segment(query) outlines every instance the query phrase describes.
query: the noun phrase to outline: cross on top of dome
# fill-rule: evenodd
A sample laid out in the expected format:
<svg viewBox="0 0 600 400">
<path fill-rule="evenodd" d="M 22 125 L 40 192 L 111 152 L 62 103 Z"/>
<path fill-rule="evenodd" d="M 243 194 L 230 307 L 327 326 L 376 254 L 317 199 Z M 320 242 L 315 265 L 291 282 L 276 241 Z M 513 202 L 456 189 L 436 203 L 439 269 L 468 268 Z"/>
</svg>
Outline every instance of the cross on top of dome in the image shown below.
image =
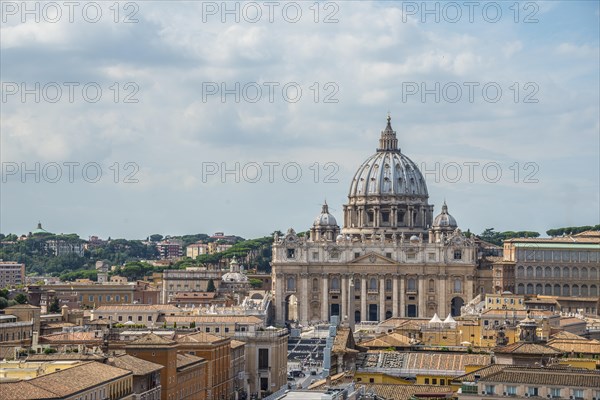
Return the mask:
<svg viewBox="0 0 600 400">
<path fill-rule="evenodd" d="M 381 136 L 379 142 L 379 147 L 377 150 L 378 152 L 383 151 L 389 151 L 400 152 L 400 149 L 398 147 L 398 141 L 396 137 L 396 132 L 392 129 L 391 124 L 391 117 L 388 111 L 387 121 L 387 125 L 385 129 L 381 132 Z"/>
</svg>

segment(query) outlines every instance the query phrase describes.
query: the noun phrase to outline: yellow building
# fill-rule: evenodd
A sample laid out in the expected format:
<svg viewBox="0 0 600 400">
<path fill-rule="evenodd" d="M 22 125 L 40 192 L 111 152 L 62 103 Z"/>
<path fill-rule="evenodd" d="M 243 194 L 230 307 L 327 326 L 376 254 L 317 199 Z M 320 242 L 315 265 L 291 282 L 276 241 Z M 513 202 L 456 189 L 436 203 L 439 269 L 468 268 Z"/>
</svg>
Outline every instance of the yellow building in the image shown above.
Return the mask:
<svg viewBox="0 0 600 400">
<path fill-rule="evenodd" d="M 61 361 L 39 362 L 9 361 L 0 362 L 0 383 L 3 381 L 7 381 L 22 380 L 35 378 L 40 376 L 74 367 L 82 363 L 79 361 Z"/>
<path fill-rule="evenodd" d="M 384 373 L 370 372 L 357 372 L 353 375 L 356 382 L 366 383 L 385 384 L 408 385 L 413 384 L 414 382 L 403 378 L 390 375 Z"/>
</svg>

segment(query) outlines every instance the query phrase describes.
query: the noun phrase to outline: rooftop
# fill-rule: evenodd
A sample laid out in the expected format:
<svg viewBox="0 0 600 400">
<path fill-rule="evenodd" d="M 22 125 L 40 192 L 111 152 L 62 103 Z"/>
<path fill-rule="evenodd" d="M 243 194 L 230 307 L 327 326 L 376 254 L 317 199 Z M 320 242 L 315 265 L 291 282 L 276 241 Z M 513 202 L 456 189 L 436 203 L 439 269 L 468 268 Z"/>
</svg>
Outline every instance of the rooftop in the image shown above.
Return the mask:
<svg viewBox="0 0 600 400">
<path fill-rule="evenodd" d="M 161 370 L 164 366 L 129 355 L 123 354 L 114 357 L 108 361 L 109 364 L 119 368 L 127 370 L 132 371 L 133 375 L 138 376 L 147 375 L 153 372 Z"/>
</svg>

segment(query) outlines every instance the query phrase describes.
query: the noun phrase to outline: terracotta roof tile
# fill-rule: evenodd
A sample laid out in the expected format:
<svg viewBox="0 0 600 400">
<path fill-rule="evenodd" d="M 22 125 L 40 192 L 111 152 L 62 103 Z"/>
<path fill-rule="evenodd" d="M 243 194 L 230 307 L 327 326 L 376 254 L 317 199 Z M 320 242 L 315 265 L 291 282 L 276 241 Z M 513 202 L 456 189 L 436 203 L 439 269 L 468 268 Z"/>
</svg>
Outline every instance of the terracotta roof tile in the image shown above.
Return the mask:
<svg viewBox="0 0 600 400">
<path fill-rule="evenodd" d="M 109 360 L 109 364 L 122 369 L 128 370 L 133 372 L 133 375 L 138 376 L 146 375 L 156 371 L 161 370 L 164 366 L 129 355 L 123 354 L 115 357 Z"/>
</svg>

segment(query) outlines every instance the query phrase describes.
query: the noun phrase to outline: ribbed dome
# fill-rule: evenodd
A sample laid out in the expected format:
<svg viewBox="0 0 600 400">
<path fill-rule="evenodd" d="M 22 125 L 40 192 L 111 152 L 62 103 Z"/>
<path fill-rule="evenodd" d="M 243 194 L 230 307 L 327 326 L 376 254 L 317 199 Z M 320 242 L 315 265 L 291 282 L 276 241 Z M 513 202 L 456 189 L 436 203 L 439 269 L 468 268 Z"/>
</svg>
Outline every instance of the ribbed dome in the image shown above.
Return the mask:
<svg viewBox="0 0 600 400">
<path fill-rule="evenodd" d="M 421 173 L 415 163 L 407 157 L 399 152 L 386 151 L 376 153 L 367 159 L 359 168 L 352 181 L 350 189 L 349 196 L 382 195 L 392 195 L 419 196 L 428 197 L 428 193 L 425 181 Z"/>
<path fill-rule="evenodd" d="M 445 202 L 442 207 L 442 211 L 439 215 L 435 217 L 433 224 L 434 229 L 437 227 L 442 228 L 455 228 L 458 226 L 455 218 L 451 216 L 448 212 L 448 208 Z"/>
<path fill-rule="evenodd" d="M 425 181 L 417 165 L 400 151 L 396 135 L 391 126 L 391 118 L 388 116 L 386 129 L 382 131 L 379 146 L 376 153 L 367 159 L 358 169 L 352 181 L 349 193 L 349 197 L 371 195 L 394 195 L 428 197 L 428 193 Z"/>
<path fill-rule="evenodd" d="M 325 201 L 325 204 L 323 204 L 321 213 L 315 220 L 313 225 L 317 227 L 330 227 L 337 226 L 337 222 L 335 218 L 332 214 L 329 213 L 327 204 Z"/>
</svg>

